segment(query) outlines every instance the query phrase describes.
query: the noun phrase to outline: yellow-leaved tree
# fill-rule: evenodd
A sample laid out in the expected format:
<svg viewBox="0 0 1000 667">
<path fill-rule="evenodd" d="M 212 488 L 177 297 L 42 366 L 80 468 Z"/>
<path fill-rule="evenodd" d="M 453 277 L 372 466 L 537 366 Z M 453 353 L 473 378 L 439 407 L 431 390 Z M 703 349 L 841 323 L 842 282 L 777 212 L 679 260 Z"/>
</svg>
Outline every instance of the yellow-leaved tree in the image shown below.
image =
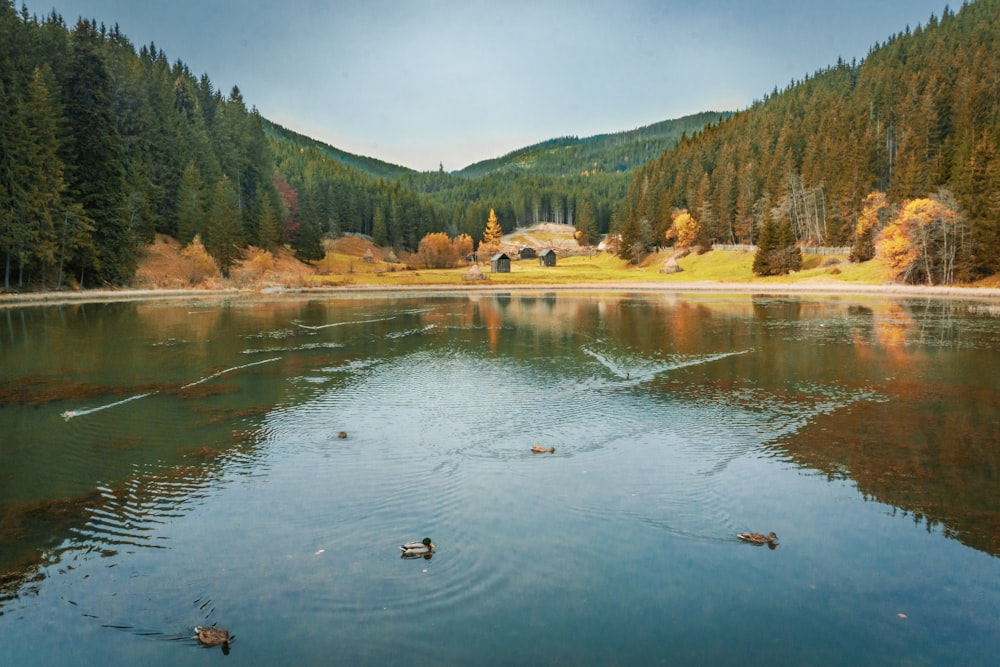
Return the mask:
<svg viewBox="0 0 1000 667">
<path fill-rule="evenodd" d="M 684 209 L 673 216 L 673 221 L 665 236 L 667 241 L 674 240 L 674 247 L 679 250 L 687 250 L 697 243 L 697 240 L 701 232 L 701 226 L 699 222 Z"/>
<path fill-rule="evenodd" d="M 877 253 L 893 271 L 895 278 L 909 283 L 924 282 L 930 285 L 951 283 L 955 281 L 956 269 L 960 262 L 968 257 L 971 239 L 964 218 L 959 212 L 952 196 L 947 191 L 943 191 L 934 198 L 913 199 L 904 203 L 898 215 L 882 230 L 876 245 Z"/>
<path fill-rule="evenodd" d="M 503 231 L 493 208 L 491 208 L 489 214 L 486 226 L 483 235 L 483 245 L 494 249 L 498 248 L 503 234 Z"/>
</svg>

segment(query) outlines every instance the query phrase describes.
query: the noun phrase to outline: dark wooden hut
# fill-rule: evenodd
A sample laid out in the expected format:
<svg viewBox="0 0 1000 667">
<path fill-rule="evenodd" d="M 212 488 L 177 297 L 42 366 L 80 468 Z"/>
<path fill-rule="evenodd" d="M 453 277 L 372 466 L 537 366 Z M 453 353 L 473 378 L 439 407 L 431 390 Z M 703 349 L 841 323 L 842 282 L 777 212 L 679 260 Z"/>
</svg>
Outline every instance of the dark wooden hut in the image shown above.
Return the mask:
<svg viewBox="0 0 1000 667">
<path fill-rule="evenodd" d="M 548 266 L 546 267 L 556 266 L 556 252 L 550 248 L 542 251 L 538 256 L 540 266 Z"/>
<path fill-rule="evenodd" d="M 501 252 L 491 256 L 491 273 L 503 273 L 511 271 L 511 258 L 505 253 Z"/>
<path fill-rule="evenodd" d="M 521 260 L 530 259 L 534 259 L 537 255 L 535 249 L 529 246 L 525 246 L 520 249 L 519 254 Z"/>
</svg>

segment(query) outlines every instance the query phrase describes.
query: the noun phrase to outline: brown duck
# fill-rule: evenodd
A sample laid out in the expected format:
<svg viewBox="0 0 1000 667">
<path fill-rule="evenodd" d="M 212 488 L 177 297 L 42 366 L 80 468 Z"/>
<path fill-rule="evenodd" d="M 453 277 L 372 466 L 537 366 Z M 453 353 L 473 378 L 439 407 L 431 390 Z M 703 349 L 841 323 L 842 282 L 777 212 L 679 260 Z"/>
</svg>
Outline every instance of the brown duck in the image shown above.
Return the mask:
<svg viewBox="0 0 1000 667">
<path fill-rule="evenodd" d="M 199 642 L 207 646 L 220 646 L 227 647 L 234 638 L 227 629 L 214 626 L 195 626 L 196 636 Z"/>
<path fill-rule="evenodd" d="M 760 545 L 767 544 L 772 545 L 776 543 L 777 537 L 775 533 L 771 532 L 767 535 L 755 532 L 746 532 L 744 533 L 738 533 L 737 538 L 745 542 Z"/>
</svg>

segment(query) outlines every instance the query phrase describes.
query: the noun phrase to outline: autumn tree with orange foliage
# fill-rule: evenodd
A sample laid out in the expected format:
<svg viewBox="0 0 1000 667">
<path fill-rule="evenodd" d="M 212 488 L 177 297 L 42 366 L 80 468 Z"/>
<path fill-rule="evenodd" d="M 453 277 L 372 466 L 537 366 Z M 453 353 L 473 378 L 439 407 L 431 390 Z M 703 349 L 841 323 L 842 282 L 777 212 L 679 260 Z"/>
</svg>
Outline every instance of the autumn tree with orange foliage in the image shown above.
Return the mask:
<svg viewBox="0 0 1000 667">
<path fill-rule="evenodd" d="M 957 273 L 969 256 L 970 236 L 963 216 L 959 213 L 957 205 L 948 191 L 942 191 L 933 198 L 923 198 L 910 200 L 904 203 L 898 215 L 881 233 L 876 246 L 877 254 L 892 270 L 896 279 L 907 283 L 948 284 L 955 282 Z"/>
<path fill-rule="evenodd" d="M 696 244 L 702 230 L 699 222 L 686 210 L 676 212 L 673 216 L 673 221 L 665 236 L 667 241 L 674 240 L 674 247 L 679 250 L 687 250 Z"/>
<path fill-rule="evenodd" d="M 219 275 L 219 270 L 214 259 L 209 255 L 201 241 L 200 235 L 196 235 L 188 246 L 181 251 L 182 258 L 186 261 L 189 284 L 194 287 L 208 278 Z"/>
<path fill-rule="evenodd" d="M 458 261 L 461 261 L 472 255 L 474 248 L 474 243 L 471 236 L 467 234 L 460 234 L 451 241 Z"/>
<path fill-rule="evenodd" d="M 418 263 L 426 268 L 450 268 L 460 264 L 463 259 L 471 255 L 473 248 L 473 242 L 471 236 L 463 233 L 452 240 L 443 232 L 427 233 L 420 241 L 417 254 Z"/>
<path fill-rule="evenodd" d="M 448 268 L 454 265 L 456 261 L 455 250 L 451 240 L 446 233 L 442 232 L 427 233 L 419 243 L 417 255 L 419 263 L 426 268 Z"/>
</svg>

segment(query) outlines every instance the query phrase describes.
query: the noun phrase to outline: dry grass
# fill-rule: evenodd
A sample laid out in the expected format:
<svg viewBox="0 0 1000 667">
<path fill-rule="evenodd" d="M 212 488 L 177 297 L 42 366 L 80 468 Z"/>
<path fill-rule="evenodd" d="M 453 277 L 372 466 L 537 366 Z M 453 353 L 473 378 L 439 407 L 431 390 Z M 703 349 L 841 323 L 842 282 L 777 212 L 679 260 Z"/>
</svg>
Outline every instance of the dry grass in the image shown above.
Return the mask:
<svg viewBox="0 0 1000 667">
<path fill-rule="evenodd" d="M 604 252 L 572 256 L 560 251 L 556 267 L 542 267 L 537 260 L 520 260 L 512 252 L 511 272 L 493 274 L 488 262 L 479 264 L 488 279 L 474 282 L 465 280 L 469 267 L 450 269 L 416 269 L 406 267 L 407 256 L 401 254 L 399 263 L 385 262 L 389 251 L 362 237 L 343 237 L 326 243 L 327 253 L 323 260 L 310 264 L 300 262 L 285 248 L 269 256 L 262 256 L 262 251 L 251 249 L 225 280 L 216 271 L 195 281 L 196 268 L 174 239 L 158 236 L 154 244 L 145 249 L 137 277 L 137 287 L 157 289 L 218 289 L 223 288 L 262 289 L 274 286 L 297 288 L 356 286 L 388 287 L 513 286 L 595 284 L 619 285 L 638 284 L 682 285 L 689 283 L 748 285 L 793 285 L 842 287 L 890 285 L 891 279 L 883 264 L 876 260 L 854 265 L 842 257 L 803 255 L 803 269 L 793 275 L 761 278 L 752 274 L 753 253 L 742 251 L 714 251 L 699 255 L 693 253 L 679 260 L 680 272 L 671 274 L 660 273 L 661 268 L 672 255 L 669 251 L 647 256 L 637 267 Z M 535 238 L 552 234 L 565 238 L 566 232 L 546 227 L 532 231 Z M 977 283 L 975 287 L 1000 287 L 999 277 Z"/>
<path fill-rule="evenodd" d="M 298 261 L 288 249 L 282 248 L 268 256 L 261 250 L 252 247 L 245 251 L 244 256 L 232 269 L 228 278 L 223 278 L 214 263 L 208 257 L 208 264 L 185 254 L 179 242 L 169 236 L 157 235 L 153 243 L 143 249 L 136 275 L 136 287 L 143 289 L 217 289 L 230 287 L 247 288 L 264 287 L 275 284 L 299 286 L 317 270 L 313 267 Z"/>
</svg>

